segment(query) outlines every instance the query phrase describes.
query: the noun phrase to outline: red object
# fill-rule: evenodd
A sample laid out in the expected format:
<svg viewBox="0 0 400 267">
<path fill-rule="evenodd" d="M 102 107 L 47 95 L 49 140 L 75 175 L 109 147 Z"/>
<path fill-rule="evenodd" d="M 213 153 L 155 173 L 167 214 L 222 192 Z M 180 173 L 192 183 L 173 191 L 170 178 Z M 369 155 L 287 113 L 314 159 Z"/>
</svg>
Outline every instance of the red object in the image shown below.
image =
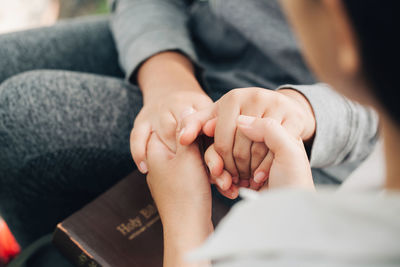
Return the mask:
<svg viewBox="0 0 400 267">
<path fill-rule="evenodd" d="M 0 262 L 7 263 L 12 259 L 18 255 L 20 251 L 20 247 L 13 236 L 4 220 L 0 218 Z"/>
</svg>

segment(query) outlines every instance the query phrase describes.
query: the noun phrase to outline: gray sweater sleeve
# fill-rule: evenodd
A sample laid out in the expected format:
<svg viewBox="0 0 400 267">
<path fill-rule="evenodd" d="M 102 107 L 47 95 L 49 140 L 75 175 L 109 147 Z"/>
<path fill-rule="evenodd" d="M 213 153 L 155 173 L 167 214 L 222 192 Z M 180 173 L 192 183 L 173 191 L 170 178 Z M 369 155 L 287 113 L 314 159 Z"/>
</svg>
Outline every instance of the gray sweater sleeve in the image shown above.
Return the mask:
<svg viewBox="0 0 400 267">
<path fill-rule="evenodd" d="M 117 0 L 112 4 L 113 15 L 111 21 L 111 30 L 115 40 L 119 54 L 119 58 L 120 64 L 128 79 L 141 63 L 153 55 L 163 51 L 176 50 L 188 56 L 191 60 L 195 60 L 196 56 L 193 45 L 191 41 L 187 25 L 188 16 L 187 11 L 187 6 L 183 0 Z"/>
<path fill-rule="evenodd" d="M 353 163 L 357 164 L 366 158 L 372 151 L 378 136 L 378 115 L 371 109 L 351 101 L 336 92 L 327 85 L 322 83 L 313 85 L 284 85 L 278 89 L 288 88 L 295 89 L 304 95 L 309 101 L 314 111 L 316 122 L 316 132 L 311 151 L 311 155 L 310 162 L 312 167 L 321 168 L 342 164 L 346 164 Z"/>
</svg>

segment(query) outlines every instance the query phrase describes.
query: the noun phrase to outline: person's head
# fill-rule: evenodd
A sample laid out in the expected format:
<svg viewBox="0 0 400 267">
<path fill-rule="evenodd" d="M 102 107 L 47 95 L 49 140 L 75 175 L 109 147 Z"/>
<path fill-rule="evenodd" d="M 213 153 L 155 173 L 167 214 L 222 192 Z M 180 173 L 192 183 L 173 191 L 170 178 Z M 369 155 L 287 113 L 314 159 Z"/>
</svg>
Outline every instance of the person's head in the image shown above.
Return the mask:
<svg viewBox="0 0 400 267">
<path fill-rule="evenodd" d="M 400 87 L 397 81 L 399 76 L 398 69 L 400 58 L 400 44 L 398 36 L 400 17 L 399 10 L 400 4 L 399 0 L 281 0 L 288 16 L 302 45 L 305 56 L 310 66 L 321 80 L 330 84 L 341 93 L 364 104 L 372 104 L 383 114 L 388 115 L 400 129 L 400 105 L 397 91 Z"/>
</svg>

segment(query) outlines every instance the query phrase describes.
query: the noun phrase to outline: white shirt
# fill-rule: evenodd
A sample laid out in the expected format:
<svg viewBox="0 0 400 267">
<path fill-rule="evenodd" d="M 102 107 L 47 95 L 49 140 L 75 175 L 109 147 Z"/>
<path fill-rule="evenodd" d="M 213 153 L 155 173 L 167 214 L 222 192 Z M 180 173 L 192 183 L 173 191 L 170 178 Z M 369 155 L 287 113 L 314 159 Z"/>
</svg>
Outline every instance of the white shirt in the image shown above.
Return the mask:
<svg viewBox="0 0 400 267">
<path fill-rule="evenodd" d="M 257 195 L 254 199 L 246 199 L 237 204 L 220 224 L 204 245 L 189 255 L 191 260 L 204 259 L 209 259 L 215 262 L 214 266 L 364 266 L 400 266 L 400 193 L 340 192 L 325 189 L 315 193 L 290 189 L 268 190 Z"/>
</svg>

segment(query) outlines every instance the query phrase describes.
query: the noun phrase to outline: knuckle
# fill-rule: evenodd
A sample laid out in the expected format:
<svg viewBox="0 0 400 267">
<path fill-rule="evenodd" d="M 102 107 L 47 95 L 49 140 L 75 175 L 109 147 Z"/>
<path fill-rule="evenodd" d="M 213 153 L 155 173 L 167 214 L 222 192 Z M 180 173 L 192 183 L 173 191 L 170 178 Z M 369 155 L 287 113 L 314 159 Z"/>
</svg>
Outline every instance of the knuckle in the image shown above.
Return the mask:
<svg viewBox="0 0 400 267">
<path fill-rule="evenodd" d="M 274 107 L 278 108 L 284 106 L 286 103 L 286 96 L 285 96 L 281 94 L 277 93 L 273 95 L 273 100 L 272 102 Z"/>
<path fill-rule="evenodd" d="M 249 159 L 249 155 L 242 150 L 238 149 L 234 149 L 233 154 L 234 157 L 236 162 L 242 162 L 240 163 L 247 162 Z"/>
<path fill-rule="evenodd" d="M 230 91 L 227 95 L 229 98 L 229 99 L 233 100 L 231 99 L 236 99 L 240 98 L 242 94 L 242 90 L 240 89 L 234 89 Z"/>
<path fill-rule="evenodd" d="M 220 155 L 224 157 L 225 156 L 229 155 L 230 151 L 230 149 L 228 145 L 221 143 L 215 143 L 214 147 L 216 152 Z"/>
<path fill-rule="evenodd" d="M 255 90 L 253 91 L 252 91 L 249 97 L 250 97 L 250 101 L 257 104 L 258 103 L 263 102 L 263 98 L 265 97 L 266 92 L 260 91 L 259 90 Z M 265 91 L 265 89 L 263 90 Z"/>
<path fill-rule="evenodd" d="M 266 145 L 262 143 L 253 143 L 251 150 L 252 157 L 261 158 L 265 157 L 266 156 L 268 151 Z"/>
<path fill-rule="evenodd" d="M 182 119 L 181 120 L 181 126 L 184 127 L 190 123 L 188 122 L 191 122 L 193 118 L 192 119 L 190 115 Z"/>
</svg>

